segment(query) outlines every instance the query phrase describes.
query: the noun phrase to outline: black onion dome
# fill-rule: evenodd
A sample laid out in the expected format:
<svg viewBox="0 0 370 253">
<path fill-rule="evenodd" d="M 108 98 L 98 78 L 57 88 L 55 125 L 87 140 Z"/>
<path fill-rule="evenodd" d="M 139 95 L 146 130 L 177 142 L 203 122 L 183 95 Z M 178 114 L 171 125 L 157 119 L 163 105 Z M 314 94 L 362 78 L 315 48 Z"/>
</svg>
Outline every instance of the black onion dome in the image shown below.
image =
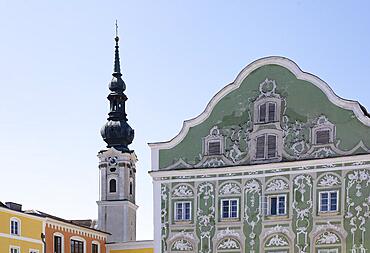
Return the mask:
<svg viewBox="0 0 370 253">
<path fill-rule="evenodd" d="M 118 121 L 108 120 L 102 128 L 101 131 L 101 137 L 102 135 L 104 141 L 108 144 L 107 146 L 108 148 L 113 147 L 118 150 L 123 151 L 129 151 L 128 145 L 131 144 L 134 138 L 134 130 L 130 127 L 126 121 Z"/>
<path fill-rule="evenodd" d="M 131 144 L 134 138 L 134 131 L 127 122 L 127 117 L 125 110 L 125 103 L 127 99 L 126 95 L 123 93 L 127 87 L 121 77 L 122 75 L 120 71 L 119 47 L 118 43 L 119 39 L 116 35 L 115 57 L 113 77 L 111 82 L 109 84 L 109 88 L 112 92 L 108 95 L 108 99 L 110 103 L 110 111 L 108 114 L 108 120 L 104 125 L 101 130 L 101 135 L 103 139 L 107 144 L 107 148 L 113 147 L 118 150 L 125 152 L 130 152 L 128 145 Z"/>
</svg>

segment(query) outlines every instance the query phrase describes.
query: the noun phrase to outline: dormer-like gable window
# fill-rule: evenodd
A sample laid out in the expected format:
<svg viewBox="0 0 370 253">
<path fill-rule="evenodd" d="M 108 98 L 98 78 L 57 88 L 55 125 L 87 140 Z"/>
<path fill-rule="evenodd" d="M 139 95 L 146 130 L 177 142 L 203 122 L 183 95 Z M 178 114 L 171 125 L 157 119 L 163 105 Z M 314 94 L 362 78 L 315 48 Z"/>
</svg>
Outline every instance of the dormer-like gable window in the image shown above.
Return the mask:
<svg viewBox="0 0 370 253">
<path fill-rule="evenodd" d="M 315 145 L 323 145 L 333 143 L 335 138 L 335 125 L 330 122 L 326 117 L 326 116 L 322 115 L 313 123 L 315 124 L 312 130 L 312 143 Z"/>
<path fill-rule="evenodd" d="M 203 139 L 203 153 L 206 155 L 220 155 L 224 153 L 224 138 L 217 126 L 215 126 L 210 130 L 210 134 L 204 138 Z"/>
<path fill-rule="evenodd" d="M 258 115 L 258 122 L 261 123 L 266 123 L 275 122 L 276 120 L 277 105 L 276 102 L 267 102 L 260 105 L 259 104 Z"/>
<path fill-rule="evenodd" d="M 264 134 L 259 136 L 258 136 L 256 140 L 256 159 L 269 159 L 276 158 L 277 156 L 277 136 L 273 134 Z"/>
</svg>

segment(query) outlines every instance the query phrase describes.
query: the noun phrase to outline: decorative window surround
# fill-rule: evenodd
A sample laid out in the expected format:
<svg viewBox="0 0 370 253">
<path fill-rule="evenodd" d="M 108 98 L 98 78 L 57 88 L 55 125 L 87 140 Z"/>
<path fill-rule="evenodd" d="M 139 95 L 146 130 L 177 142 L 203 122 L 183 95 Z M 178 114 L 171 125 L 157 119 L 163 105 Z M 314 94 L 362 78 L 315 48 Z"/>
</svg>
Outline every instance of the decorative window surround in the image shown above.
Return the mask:
<svg viewBox="0 0 370 253">
<path fill-rule="evenodd" d="M 20 236 L 21 234 L 21 220 L 17 218 L 13 217 L 10 220 L 10 233 L 11 235 Z"/>
<path fill-rule="evenodd" d="M 224 154 L 224 144 L 225 140 L 224 136 L 220 133 L 220 131 L 217 126 L 214 126 L 210 131 L 208 136 L 204 137 L 203 140 L 203 154 L 206 155 L 220 155 Z"/>
<path fill-rule="evenodd" d="M 338 212 L 339 210 L 339 192 L 338 190 L 334 190 L 332 191 L 320 191 L 319 194 L 319 214 L 327 213 Z M 335 199 L 335 202 L 332 203 L 332 200 Z"/>
<path fill-rule="evenodd" d="M 318 119 L 314 121 L 315 126 L 312 128 L 311 135 L 311 141 L 313 145 L 327 145 L 333 143 L 335 139 L 335 125 L 329 121 L 325 115 L 321 115 Z M 329 136 L 324 136 L 327 134 Z"/>
<path fill-rule="evenodd" d="M 191 221 L 192 215 L 191 216 L 192 210 L 192 206 L 190 201 L 183 201 L 179 202 L 175 202 L 174 205 L 174 220 L 177 222 L 187 221 Z"/>
<path fill-rule="evenodd" d="M 269 216 L 286 216 L 287 214 L 287 195 L 285 194 L 280 194 L 278 195 L 270 195 L 266 196 L 267 200 L 267 206 L 266 215 Z"/>
<path fill-rule="evenodd" d="M 53 235 L 53 252 L 56 253 L 64 253 L 64 235 L 61 233 L 55 232 Z M 60 251 L 58 251 L 55 239 L 57 238 L 55 237 L 57 237 L 61 238 L 61 242 Z"/>
<path fill-rule="evenodd" d="M 220 211 L 221 213 L 221 220 L 231 220 L 238 219 L 239 217 L 239 199 L 234 198 L 236 199 L 221 199 L 221 207 Z"/>
</svg>

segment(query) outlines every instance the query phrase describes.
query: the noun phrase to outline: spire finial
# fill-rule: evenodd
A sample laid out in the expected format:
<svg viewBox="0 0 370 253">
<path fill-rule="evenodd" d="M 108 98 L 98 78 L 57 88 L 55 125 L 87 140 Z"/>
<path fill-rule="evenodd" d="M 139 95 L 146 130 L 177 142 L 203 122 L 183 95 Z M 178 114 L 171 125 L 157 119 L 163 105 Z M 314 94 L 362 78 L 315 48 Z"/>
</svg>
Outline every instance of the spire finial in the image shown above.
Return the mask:
<svg viewBox="0 0 370 253">
<path fill-rule="evenodd" d="M 115 42 L 116 40 L 115 52 L 115 56 L 114 71 L 113 75 L 117 74 L 121 74 L 120 71 L 120 67 L 119 50 L 119 46 L 118 41 L 119 43 L 118 30 L 118 23 L 116 19 L 115 25 L 116 33 Z"/>
<path fill-rule="evenodd" d="M 117 18 L 115 23 L 116 33 L 116 37 L 118 37 L 118 23 Z"/>
</svg>

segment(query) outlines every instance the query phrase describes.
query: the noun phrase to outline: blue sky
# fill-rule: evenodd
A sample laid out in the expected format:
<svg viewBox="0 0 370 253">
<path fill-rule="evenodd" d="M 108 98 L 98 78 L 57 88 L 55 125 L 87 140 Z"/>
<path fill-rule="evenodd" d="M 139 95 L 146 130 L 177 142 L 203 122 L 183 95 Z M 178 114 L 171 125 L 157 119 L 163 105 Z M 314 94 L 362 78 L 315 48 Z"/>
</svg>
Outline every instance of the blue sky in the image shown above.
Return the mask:
<svg viewBox="0 0 370 253">
<path fill-rule="evenodd" d="M 151 178 L 147 173 L 150 169 L 150 153 L 146 143 L 171 139 L 180 130 L 183 120 L 197 116 L 216 92 L 232 81 L 243 68 L 252 61 L 265 56 L 280 55 L 292 59 L 305 71 L 313 73 L 326 81 L 339 96 L 359 101 L 370 110 L 368 75 L 370 71 L 370 3 L 366 1 L 237 1 L 205 0 L 139 1 L 54 1 L 0 0 L 0 173 L 0 200 L 23 203 L 26 209 L 38 209 L 65 218 L 97 218 L 98 181 L 97 152 L 105 146 L 99 134 L 100 127 L 105 123 L 108 110 L 107 93 L 113 67 L 114 33 L 114 20 L 119 19 L 120 44 L 122 69 L 127 87 L 127 111 L 130 125 L 135 129 L 136 136 L 131 148 L 135 150 L 139 159 L 137 180 L 138 226 L 138 239 L 152 239 L 152 190 Z"/>
</svg>

